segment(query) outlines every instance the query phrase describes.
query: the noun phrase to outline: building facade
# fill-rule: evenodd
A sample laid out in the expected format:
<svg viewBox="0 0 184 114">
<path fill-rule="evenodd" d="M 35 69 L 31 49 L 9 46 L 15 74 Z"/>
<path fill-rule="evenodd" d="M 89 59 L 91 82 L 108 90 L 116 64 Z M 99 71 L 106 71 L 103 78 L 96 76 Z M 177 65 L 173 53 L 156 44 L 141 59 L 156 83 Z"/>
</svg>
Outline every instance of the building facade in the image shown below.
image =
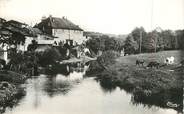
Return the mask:
<svg viewBox="0 0 184 114">
<path fill-rule="evenodd" d="M 83 35 L 83 30 L 78 26 L 74 24 L 66 18 L 65 17 L 61 18 L 59 18 L 50 16 L 47 18 L 43 18 L 41 22 L 38 24 L 34 26 L 42 31 L 42 32 L 51 36 L 54 37 L 54 41 L 56 44 L 60 42 L 65 42 L 70 41 L 70 43 L 74 43 L 75 45 L 75 43 L 80 44 L 86 40 L 84 36 Z"/>
</svg>

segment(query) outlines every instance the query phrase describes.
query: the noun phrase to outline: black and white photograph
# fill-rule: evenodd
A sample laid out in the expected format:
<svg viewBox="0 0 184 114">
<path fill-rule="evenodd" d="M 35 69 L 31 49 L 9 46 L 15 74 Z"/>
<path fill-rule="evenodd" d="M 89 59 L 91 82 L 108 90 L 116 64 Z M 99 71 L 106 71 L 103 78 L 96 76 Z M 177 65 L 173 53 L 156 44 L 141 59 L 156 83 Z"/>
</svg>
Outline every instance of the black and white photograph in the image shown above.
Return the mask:
<svg viewBox="0 0 184 114">
<path fill-rule="evenodd" d="M 0 114 L 183 114 L 184 108 L 184 47 L 184 0 L 0 0 Z"/>
</svg>

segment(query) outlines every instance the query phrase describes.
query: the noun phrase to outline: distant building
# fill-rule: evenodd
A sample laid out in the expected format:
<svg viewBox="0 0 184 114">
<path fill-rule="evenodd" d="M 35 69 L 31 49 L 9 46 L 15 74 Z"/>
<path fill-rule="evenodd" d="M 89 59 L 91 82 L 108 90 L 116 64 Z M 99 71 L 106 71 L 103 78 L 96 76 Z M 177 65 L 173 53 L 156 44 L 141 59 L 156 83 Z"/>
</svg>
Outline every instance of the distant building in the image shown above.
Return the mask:
<svg viewBox="0 0 184 114">
<path fill-rule="evenodd" d="M 30 28 L 27 24 L 19 22 L 14 20 L 12 20 L 4 22 L 0 30 L 0 35 L 3 35 L 5 37 L 10 37 L 14 34 L 15 37 L 16 35 L 19 39 L 21 35 L 22 36 L 25 37 L 25 43 L 16 45 L 17 49 L 17 50 L 22 51 L 27 51 L 27 49 L 28 45 L 32 43 L 33 38 L 36 37 L 29 28 Z"/>
<path fill-rule="evenodd" d="M 7 48 L 8 50 L 7 46 L 4 46 L 0 45 L 0 59 L 2 59 L 6 61 L 7 63 L 8 61 L 8 53 Z"/>
<path fill-rule="evenodd" d="M 47 18 L 43 18 L 42 20 L 39 24 L 35 25 L 35 27 L 40 29 L 44 34 L 47 34 L 54 37 L 54 41 L 56 44 L 60 42 L 68 42 L 70 44 L 76 44 L 74 43 L 81 44 L 86 39 L 83 35 L 83 30 L 78 26 L 74 24 L 66 18 L 65 17 L 61 18 L 59 18 L 50 16 Z"/>
</svg>

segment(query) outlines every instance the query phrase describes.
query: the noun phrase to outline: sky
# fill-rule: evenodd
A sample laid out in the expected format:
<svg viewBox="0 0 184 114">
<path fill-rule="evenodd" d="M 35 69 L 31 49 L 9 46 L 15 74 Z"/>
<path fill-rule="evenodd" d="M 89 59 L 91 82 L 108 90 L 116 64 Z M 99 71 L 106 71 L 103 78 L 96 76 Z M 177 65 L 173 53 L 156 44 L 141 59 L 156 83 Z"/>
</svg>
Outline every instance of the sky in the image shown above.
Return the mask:
<svg viewBox="0 0 184 114">
<path fill-rule="evenodd" d="M 74 23 L 78 25 L 83 29 L 87 31 L 92 31 L 105 33 L 118 34 L 127 34 L 131 32 L 133 28 L 143 26 L 147 32 L 156 28 L 156 27 L 160 27 L 163 29 L 169 29 L 173 30 L 180 29 L 184 29 L 184 0 L 0 0 L 0 17 L 10 21 L 12 19 L 23 22 L 33 26 L 36 23 L 40 22 L 43 16 L 49 17 L 47 16 L 51 15 L 54 17 L 61 17 L 65 16 Z"/>
</svg>

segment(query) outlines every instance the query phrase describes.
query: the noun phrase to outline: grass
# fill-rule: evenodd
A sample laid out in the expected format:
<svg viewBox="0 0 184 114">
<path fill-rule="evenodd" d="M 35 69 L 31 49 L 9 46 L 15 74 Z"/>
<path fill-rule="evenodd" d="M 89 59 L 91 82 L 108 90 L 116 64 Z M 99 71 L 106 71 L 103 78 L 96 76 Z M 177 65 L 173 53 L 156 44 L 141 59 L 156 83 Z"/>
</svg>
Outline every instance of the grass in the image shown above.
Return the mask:
<svg viewBox="0 0 184 114">
<path fill-rule="evenodd" d="M 167 104 L 168 101 L 179 105 L 175 108 L 174 109 L 180 112 L 182 112 L 183 108 L 183 80 L 184 70 L 183 66 L 180 65 L 180 61 L 184 59 L 184 55 L 182 51 L 162 51 L 164 52 L 152 53 L 148 53 L 135 55 L 131 55 L 117 58 L 115 63 L 107 65 L 106 66 L 101 68 L 106 68 L 99 72 L 100 67 L 96 69 L 96 68 L 96 66 L 100 66 L 104 64 L 97 65 L 95 64 L 92 68 L 93 64 L 90 64 L 90 69 L 93 75 L 96 75 L 98 80 L 102 83 L 105 83 L 110 84 L 114 86 L 118 86 L 122 89 L 126 90 L 126 92 L 131 93 L 133 94 L 132 100 L 134 104 L 138 104 L 141 103 L 146 104 L 149 106 L 155 105 L 161 107 L 166 108 L 170 108 Z M 163 66 L 158 69 L 154 68 L 148 68 L 146 67 L 150 61 L 156 61 L 163 65 L 166 58 L 172 56 L 176 57 L 175 58 L 175 62 L 173 65 L 169 65 Z M 136 61 L 137 59 L 141 59 L 145 60 L 145 62 L 144 66 L 136 66 Z M 94 72 L 97 71 L 98 69 L 98 72 Z"/>
<path fill-rule="evenodd" d="M 5 81 L 16 84 L 20 84 L 24 82 L 27 78 L 25 75 L 22 75 L 12 71 L 2 70 L 0 70 L 0 81 Z"/>
<path fill-rule="evenodd" d="M 160 63 L 164 63 L 164 62 L 166 58 L 171 56 L 175 57 L 175 64 L 179 64 L 180 63 L 183 58 L 184 60 L 184 52 L 180 51 L 176 51 L 178 50 L 174 51 L 163 51 L 156 53 L 147 53 L 143 54 L 131 55 L 118 58 L 117 61 L 118 62 L 121 64 L 131 65 L 135 65 L 135 61 L 138 59 L 144 59 L 146 62 L 147 63 L 151 61 L 158 61 Z"/>
<path fill-rule="evenodd" d="M 180 65 L 180 61 L 184 59 L 184 54 L 183 56 L 182 51 L 162 51 L 164 52 L 152 53 L 141 54 L 135 55 L 131 55 L 117 58 L 115 63 L 110 65 L 104 70 L 100 73 L 98 73 L 97 78 L 102 81 L 107 80 L 125 90 L 130 93 L 134 93 L 132 94 L 139 97 L 137 98 L 144 96 L 142 100 L 139 102 L 146 102 L 144 101 L 147 96 L 149 100 L 150 99 L 154 98 L 151 96 L 156 96 L 157 101 L 163 99 L 164 103 L 163 101 L 162 107 L 167 107 L 166 102 L 171 100 L 171 101 L 175 102 L 180 105 L 179 110 L 183 109 L 182 108 L 182 103 L 180 102 L 183 95 L 181 94 L 183 90 L 183 78 L 184 68 Z M 154 68 L 146 68 L 147 64 L 151 61 L 157 61 L 161 64 L 164 64 L 165 58 L 169 57 L 174 55 L 175 59 L 175 64 L 171 65 L 164 66 L 158 69 Z M 136 66 L 136 60 L 138 59 L 142 59 L 146 60 L 144 66 Z M 155 102 L 154 102 L 156 106 L 159 103 Z M 177 97 L 175 94 L 172 93 L 177 93 Z M 174 100 L 171 98 L 175 98 Z"/>
<path fill-rule="evenodd" d="M 137 87 L 137 86 L 143 89 L 157 90 L 158 91 L 164 89 L 178 88 L 182 88 L 183 83 L 182 82 L 182 69 L 180 66 L 180 62 L 183 58 L 181 54 L 181 51 L 163 51 L 165 52 L 160 52 L 156 53 L 146 54 L 132 55 L 118 58 L 116 61 L 117 62 L 108 68 L 116 73 L 118 75 L 115 75 L 117 81 L 123 84 L 128 84 L 133 87 Z M 150 61 L 157 61 L 162 64 L 164 64 L 165 58 L 170 56 L 174 56 L 175 58 L 175 62 L 173 65 L 169 65 L 162 67 L 158 69 L 154 68 L 150 68 L 148 69 L 145 67 Z M 135 65 L 135 63 L 137 59 L 141 59 L 145 60 L 145 66 L 140 66 L 140 67 Z"/>
</svg>

